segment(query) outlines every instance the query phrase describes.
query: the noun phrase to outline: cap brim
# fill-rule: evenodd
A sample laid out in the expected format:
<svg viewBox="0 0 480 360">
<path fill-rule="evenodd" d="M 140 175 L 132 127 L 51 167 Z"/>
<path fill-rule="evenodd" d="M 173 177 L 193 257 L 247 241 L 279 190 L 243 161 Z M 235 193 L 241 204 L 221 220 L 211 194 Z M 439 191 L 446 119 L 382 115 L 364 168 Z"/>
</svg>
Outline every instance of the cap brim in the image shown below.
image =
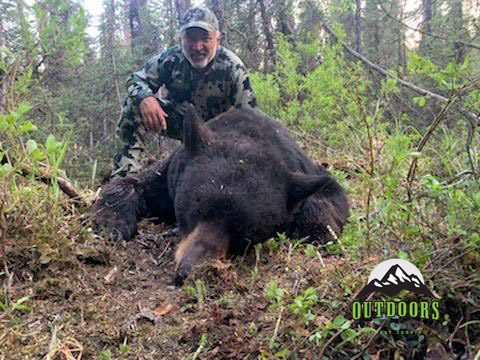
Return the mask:
<svg viewBox="0 0 480 360">
<path fill-rule="evenodd" d="M 190 28 L 200 28 L 210 32 L 212 31 L 216 31 L 218 29 L 216 29 L 210 24 L 206 22 L 200 21 L 196 22 L 192 22 L 185 25 L 180 28 L 180 31 L 183 31 Z"/>
</svg>

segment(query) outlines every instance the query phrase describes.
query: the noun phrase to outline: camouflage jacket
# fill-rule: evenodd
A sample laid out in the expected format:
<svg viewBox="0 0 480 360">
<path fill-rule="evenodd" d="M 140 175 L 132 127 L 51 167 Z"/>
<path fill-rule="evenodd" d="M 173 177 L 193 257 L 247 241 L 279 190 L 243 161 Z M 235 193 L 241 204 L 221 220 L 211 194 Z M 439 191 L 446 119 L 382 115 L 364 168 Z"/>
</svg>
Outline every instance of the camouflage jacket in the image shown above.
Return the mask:
<svg viewBox="0 0 480 360">
<path fill-rule="evenodd" d="M 178 104 L 186 101 L 194 104 L 197 111 L 205 122 L 227 110 L 232 106 L 239 107 L 249 106 L 256 107 L 255 95 L 251 87 L 249 78 L 243 64 L 239 58 L 230 51 L 222 47 L 218 48 L 217 53 L 205 72 L 200 72 L 193 69 L 181 50 L 181 46 L 177 45 L 166 50 L 151 58 L 141 70 L 131 75 L 127 81 L 127 90 L 136 107 L 145 97 L 154 95 L 163 84 L 168 92 L 166 99 Z"/>
</svg>

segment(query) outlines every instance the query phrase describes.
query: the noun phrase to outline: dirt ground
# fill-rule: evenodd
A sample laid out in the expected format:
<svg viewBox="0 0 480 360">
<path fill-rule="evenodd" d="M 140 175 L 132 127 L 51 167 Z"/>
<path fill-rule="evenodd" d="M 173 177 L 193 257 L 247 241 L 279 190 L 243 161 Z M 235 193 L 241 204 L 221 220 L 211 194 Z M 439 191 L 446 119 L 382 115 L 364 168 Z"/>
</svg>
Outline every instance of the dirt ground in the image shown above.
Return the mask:
<svg viewBox="0 0 480 360">
<path fill-rule="evenodd" d="M 368 325 L 352 321 L 342 321 L 343 317 L 349 319 L 349 307 L 354 294 L 364 285 L 370 269 L 380 261 L 376 255 L 360 262 L 320 250 L 313 256 L 305 256 L 305 245 L 291 242 L 273 243 L 259 251 L 251 251 L 244 257 L 225 262 L 218 261 L 198 268 L 181 289 L 172 285 L 174 271 L 173 252 L 179 240 L 173 230 L 143 221 L 139 236 L 132 242 L 107 243 L 98 237 L 93 243 L 77 244 L 71 256 L 47 263 L 29 254 L 11 260 L 10 271 L 13 275 L 9 296 L 14 303 L 0 314 L 0 359 L 260 359 L 279 358 L 302 359 L 352 359 L 467 358 L 468 351 L 478 351 L 480 330 L 478 326 L 465 336 L 458 327 L 465 315 L 453 315 L 447 326 L 411 322 L 403 326 L 419 330 L 423 335 L 379 335 L 380 329 L 386 326 L 385 322 L 363 333 L 360 329 Z M 295 302 L 295 298 L 309 287 L 316 288 L 318 300 L 312 310 L 314 317 L 311 321 L 302 320 L 290 306 L 272 303 L 265 290 L 273 280 L 285 293 L 285 304 Z M 479 304 L 461 304 L 461 299 L 451 299 L 447 306 L 470 310 L 470 318 L 478 322 Z M 351 331 L 347 337 L 344 330 Z"/>
</svg>

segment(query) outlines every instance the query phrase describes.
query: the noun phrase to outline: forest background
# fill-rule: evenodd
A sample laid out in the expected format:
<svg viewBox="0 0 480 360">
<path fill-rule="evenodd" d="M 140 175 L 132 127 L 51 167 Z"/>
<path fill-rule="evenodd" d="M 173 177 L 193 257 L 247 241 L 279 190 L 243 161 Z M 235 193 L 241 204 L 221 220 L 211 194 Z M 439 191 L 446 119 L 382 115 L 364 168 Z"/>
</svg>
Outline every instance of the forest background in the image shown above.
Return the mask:
<svg viewBox="0 0 480 360">
<path fill-rule="evenodd" d="M 0 1 L 0 231 L 3 291 L 0 301 L 0 350 L 6 359 L 19 350 L 19 358 L 41 356 L 132 357 L 142 354 L 215 358 L 233 352 L 267 358 L 311 354 L 364 358 L 397 356 L 424 358 L 429 353 L 478 358 L 480 350 L 480 279 L 477 272 L 480 261 L 479 113 L 480 109 L 480 2 L 472 0 L 377 0 L 307 1 L 234 0 L 206 1 L 219 18 L 223 44 L 242 58 L 250 73 L 260 109 L 285 123 L 311 157 L 326 165 L 347 190 L 352 203 L 350 222 L 338 242 L 318 248 L 281 235 L 254 251 L 254 267 L 215 270 L 239 273 L 233 288 L 224 289 L 219 279 L 195 279 L 180 299 L 194 307 L 179 306 L 184 321 L 161 325 L 174 328 L 176 336 L 152 329 L 155 341 L 163 341 L 163 350 L 139 339 L 145 334 L 114 331 L 112 323 L 97 320 L 100 313 L 111 320 L 113 315 L 99 305 L 100 296 L 114 290 L 104 286 L 104 272 L 138 246 L 108 247 L 81 222 L 84 210 L 111 169 L 111 160 L 116 143 L 115 129 L 125 94 L 124 83 L 129 74 L 139 69 L 149 57 L 178 42 L 178 19 L 192 3 L 180 0 L 105 0 L 94 38 L 87 30 L 92 21 L 81 2 L 69 0 Z M 358 292 L 373 266 L 383 259 L 398 257 L 412 261 L 423 272 L 428 284 L 443 301 L 442 319 L 435 323 L 382 321 L 359 323 L 348 319 L 348 303 Z M 257 321 L 242 320 L 221 331 L 197 322 L 215 309 L 240 312 L 260 299 L 266 303 L 259 314 L 249 314 Z M 83 310 L 65 305 L 65 299 L 92 304 L 91 328 L 78 319 Z M 161 157 L 173 144 L 153 139 L 152 158 Z M 53 321 L 40 320 L 60 307 L 72 317 Z M 380 330 L 420 329 L 410 336 L 395 336 Z M 246 336 L 241 346 L 230 333 L 233 326 Z M 296 269 L 297 285 L 290 284 L 288 267 Z M 139 282 L 124 272 L 124 284 Z M 172 339 L 186 333 L 184 343 Z M 282 271 L 274 264 L 289 264 Z M 77 288 L 85 297 L 74 297 Z M 106 251 L 111 260 L 101 260 Z"/>
</svg>

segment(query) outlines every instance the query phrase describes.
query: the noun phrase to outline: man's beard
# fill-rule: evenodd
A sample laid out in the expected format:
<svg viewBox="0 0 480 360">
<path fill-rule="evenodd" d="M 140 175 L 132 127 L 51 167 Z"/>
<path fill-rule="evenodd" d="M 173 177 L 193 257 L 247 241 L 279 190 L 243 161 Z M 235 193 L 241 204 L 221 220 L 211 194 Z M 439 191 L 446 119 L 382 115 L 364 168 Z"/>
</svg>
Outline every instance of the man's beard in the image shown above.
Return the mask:
<svg viewBox="0 0 480 360">
<path fill-rule="evenodd" d="M 189 54 L 187 50 L 182 43 L 182 51 L 184 55 L 187 59 L 193 68 L 198 69 L 202 69 L 206 67 L 213 59 L 215 56 L 216 51 L 214 52 L 209 56 L 208 57 L 208 52 L 205 57 L 204 57 L 200 60 L 194 60 Z M 201 51 L 199 52 L 194 52 L 197 54 L 204 54 L 206 53 Z"/>
</svg>

